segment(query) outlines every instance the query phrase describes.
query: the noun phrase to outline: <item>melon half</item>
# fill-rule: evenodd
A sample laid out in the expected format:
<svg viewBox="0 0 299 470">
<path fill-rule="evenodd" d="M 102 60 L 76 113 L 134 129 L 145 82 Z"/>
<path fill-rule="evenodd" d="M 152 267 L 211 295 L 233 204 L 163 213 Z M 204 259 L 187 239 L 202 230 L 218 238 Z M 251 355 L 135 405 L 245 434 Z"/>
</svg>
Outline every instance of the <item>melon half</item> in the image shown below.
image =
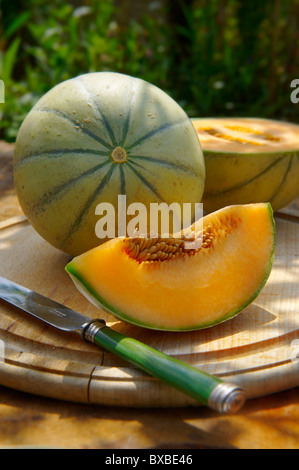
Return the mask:
<svg viewBox="0 0 299 470">
<path fill-rule="evenodd" d="M 174 331 L 201 329 L 217 324 L 231 318 L 240 312 L 258 296 L 268 279 L 274 258 L 275 240 L 275 229 L 271 204 L 261 203 L 255 204 L 230 206 L 203 217 L 201 231 L 194 231 L 192 226 L 189 232 L 168 238 L 117 238 L 107 242 L 75 258 L 65 268 L 78 288 L 92 303 L 118 318 L 126 322 L 152 329 Z"/>
<path fill-rule="evenodd" d="M 228 205 L 235 204 L 245 204 L 259 202 L 270 202 L 273 210 L 277 211 L 287 205 L 299 195 L 299 125 L 275 120 L 256 118 L 193 118 L 192 122 L 197 132 L 204 153 L 206 169 L 206 179 L 203 200 L 204 211 L 212 212 Z"/>
</svg>

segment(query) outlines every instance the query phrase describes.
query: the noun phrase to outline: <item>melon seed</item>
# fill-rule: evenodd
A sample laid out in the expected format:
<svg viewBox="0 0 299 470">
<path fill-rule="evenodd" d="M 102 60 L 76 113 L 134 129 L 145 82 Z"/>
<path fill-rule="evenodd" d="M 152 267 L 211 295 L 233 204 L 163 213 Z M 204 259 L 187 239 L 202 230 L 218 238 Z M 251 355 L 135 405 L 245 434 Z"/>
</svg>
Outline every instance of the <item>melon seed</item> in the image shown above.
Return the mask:
<svg viewBox="0 0 299 470">
<path fill-rule="evenodd" d="M 215 237 L 213 236 L 211 224 L 210 226 L 205 227 L 203 231 L 193 235 L 193 237 L 186 236 L 179 238 L 172 237 L 166 238 L 159 237 L 151 238 L 143 238 L 139 237 L 131 238 L 126 238 L 124 241 L 124 247 L 127 254 L 132 258 L 139 262 L 152 261 L 164 261 L 176 257 L 188 255 L 193 255 L 202 249 L 205 249 L 211 247 Z M 188 242 L 195 242 L 195 248 L 186 248 L 185 243 Z"/>
</svg>

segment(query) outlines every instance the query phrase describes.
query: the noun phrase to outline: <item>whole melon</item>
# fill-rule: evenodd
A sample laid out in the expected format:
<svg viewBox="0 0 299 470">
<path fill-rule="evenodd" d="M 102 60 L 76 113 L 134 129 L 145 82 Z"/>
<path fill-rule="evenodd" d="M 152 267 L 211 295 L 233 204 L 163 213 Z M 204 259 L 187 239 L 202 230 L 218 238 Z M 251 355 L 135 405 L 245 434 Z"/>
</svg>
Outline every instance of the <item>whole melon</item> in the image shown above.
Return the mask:
<svg viewBox="0 0 299 470">
<path fill-rule="evenodd" d="M 14 155 L 14 181 L 21 208 L 35 230 L 52 245 L 72 256 L 85 252 L 107 240 L 98 238 L 95 232 L 95 227 L 99 217 L 95 212 L 98 204 L 103 202 L 112 204 L 115 210 L 116 236 L 118 232 L 118 195 L 125 195 L 127 206 L 136 202 L 142 202 L 148 210 L 151 203 L 178 203 L 183 208 L 183 203 L 200 203 L 203 194 L 205 175 L 204 157 L 194 127 L 184 110 L 167 94 L 157 87 L 141 79 L 113 72 L 96 72 L 82 75 L 58 84 L 42 97 L 31 110 L 22 124 L 17 137 Z"/>
<path fill-rule="evenodd" d="M 277 211 L 287 205 L 299 195 L 299 125 L 281 121 L 257 118 L 237 118 L 194 118 L 192 121 L 197 132 L 204 153 L 206 170 L 206 178 L 203 199 L 203 207 L 206 212 L 212 212 L 228 205 L 270 202 L 273 210 Z"/>
</svg>

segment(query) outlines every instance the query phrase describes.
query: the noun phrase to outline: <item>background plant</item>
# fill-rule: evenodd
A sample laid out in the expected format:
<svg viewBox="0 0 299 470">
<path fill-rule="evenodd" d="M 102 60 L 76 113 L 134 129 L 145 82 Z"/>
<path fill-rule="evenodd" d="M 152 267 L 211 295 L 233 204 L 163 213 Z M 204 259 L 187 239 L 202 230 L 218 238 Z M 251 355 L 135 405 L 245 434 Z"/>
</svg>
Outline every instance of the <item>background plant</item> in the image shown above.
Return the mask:
<svg viewBox="0 0 299 470">
<path fill-rule="evenodd" d="M 22 121 L 38 98 L 59 82 L 86 72 L 109 70 L 125 73 L 143 78 L 162 88 L 181 104 L 190 116 L 219 116 L 236 115 L 257 116 L 298 121 L 298 106 L 290 102 L 290 81 L 299 75 L 299 0 L 184 0 L 139 1 L 135 0 L 87 0 L 75 1 L 15 0 L 3 2 L 1 14 L 0 59 L 0 76 L 5 82 L 5 104 L 1 104 L 0 137 L 13 142 Z"/>
</svg>

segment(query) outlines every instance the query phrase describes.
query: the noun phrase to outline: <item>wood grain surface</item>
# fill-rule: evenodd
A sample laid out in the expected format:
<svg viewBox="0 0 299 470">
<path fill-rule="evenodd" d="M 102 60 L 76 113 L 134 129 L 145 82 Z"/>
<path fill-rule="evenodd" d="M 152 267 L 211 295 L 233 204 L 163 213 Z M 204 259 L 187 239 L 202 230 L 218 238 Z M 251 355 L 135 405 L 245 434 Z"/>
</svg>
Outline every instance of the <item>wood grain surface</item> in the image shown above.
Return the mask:
<svg viewBox="0 0 299 470">
<path fill-rule="evenodd" d="M 16 447 L 31 446 L 70 448 L 132 449 L 141 448 L 164 449 L 231 448 L 299 448 L 299 400 L 298 387 L 257 398 L 248 400 L 240 412 L 231 416 L 221 416 L 204 407 L 138 408 L 94 405 L 68 402 L 68 395 L 63 396 L 59 400 L 36 395 L 36 390 L 32 393 L 24 393 L 5 386 L 0 386 L 0 446 Z M 11 146 L 4 156 L 0 152 L 0 222 L 3 230 L 7 220 L 16 217 L 15 222 L 19 221 L 22 216 L 12 184 L 11 167 Z M 42 332 L 42 339 L 47 338 L 47 349 L 55 348 L 56 376 L 61 378 L 61 371 L 66 370 L 65 353 L 70 344 L 74 355 L 72 365 L 67 362 L 69 369 L 68 380 L 73 376 L 74 367 L 78 373 L 78 363 L 82 362 L 79 343 L 59 333 L 49 332 L 46 327 Z M 268 328 L 279 348 L 283 363 L 292 359 L 293 350 L 286 351 L 283 345 L 289 346 L 298 322 L 296 315 L 282 325 L 285 342 L 276 341 L 275 327 Z M 81 375 L 83 381 L 90 361 L 99 360 L 111 380 L 111 359 L 107 354 L 104 360 L 102 351 L 95 351 L 92 345 L 86 345 L 88 349 L 83 353 L 88 355 L 88 360 Z M 294 298 L 298 293 L 294 287 L 293 279 L 282 273 L 276 277 L 277 285 L 288 280 L 288 289 L 283 298 L 277 299 L 277 306 L 294 305 Z M 44 362 L 44 350 L 39 350 L 39 346 L 33 349 L 33 355 L 36 361 L 36 370 L 51 368 L 53 364 Z M 24 355 L 23 364 L 32 364 L 29 352 L 16 351 L 12 346 L 11 364 L 20 362 L 20 356 Z M 145 343 L 149 339 L 155 347 L 165 346 L 165 339 L 159 332 L 154 340 L 149 337 L 149 333 L 140 332 L 140 337 Z M 24 342 L 40 346 L 40 336 L 34 336 L 38 328 L 34 330 L 32 325 L 27 331 L 29 338 Z M 198 342 L 196 352 L 191 355 L 198 365 L 207 351 L 202 352 L 200 348 L 206 344 Z M 61 296 L 61 292 L 54 289 L 50 294 L 58 300 L 65 300 L 68 304 L 77 301 L 72 297 Z M 282 212 L 298 216 L 299 201 L 295 201 L 291 207 L 287 208 Z M 22 335 L 16 335 L 19 326 L 11 324 L 6 333 L 19 339 Z M 185 347 L 179 348 L 178 355 L 184 359 L 190 358 L 190 352 Z M 26 284 L 22 275 L 24 264 L 20 262 L 17 281 Z M 292 235 L 287 243 L 297 246 L 298 239 Z M 124 331 L 133 336 L 131 327 L 126 326 Z M 117 367 L 125 372 L 125 363 L 119 363 Z M 255 347 L 265 341 L 262 334 Z M 86 305 L 86 313 L 92 314 L 91 307 Z M 41 278 L 36 284 L 37 288 L 44 284 Z M 97 370 L 93 369 L 93 379 L 97 380 Z M 15 225 L 15 234 L 19 231 L 16 227 L 21 225 L 25 228 L 25 223 Z M 62 255 L 60 259 L 61 266 L 66 262 Z M 268 322 L 262 324 L 270 326 L 271 320 L 268 315 Z M 268 359 L 277 362 L 277 355 Z M 219 354 L 215 348 L 208 353 Z M 278 224 L 284 224 L 282 214 Z M 24 316 L 14 308 L 14 314 Z M 167 343 L 168 353 L 174 353 Z M 233 361 L 233 356 L 229 355 L 228 362 Z M 113 325 L 119 329 L 119 321 Z M 253 347 L 247 344 L 247 352 Z M 77 392 L 82 398 L 82 389 Z M 228 338 L 224 335 L 222 342 Z M 256 359 L 259 354 L 256 349 Z M 88 394 L 96 393 L 90 390 Z M 289 265 L 293 264 L 291 258 Z M 57 363 L 57 355 L 60 359 Z"/>
</svg>

